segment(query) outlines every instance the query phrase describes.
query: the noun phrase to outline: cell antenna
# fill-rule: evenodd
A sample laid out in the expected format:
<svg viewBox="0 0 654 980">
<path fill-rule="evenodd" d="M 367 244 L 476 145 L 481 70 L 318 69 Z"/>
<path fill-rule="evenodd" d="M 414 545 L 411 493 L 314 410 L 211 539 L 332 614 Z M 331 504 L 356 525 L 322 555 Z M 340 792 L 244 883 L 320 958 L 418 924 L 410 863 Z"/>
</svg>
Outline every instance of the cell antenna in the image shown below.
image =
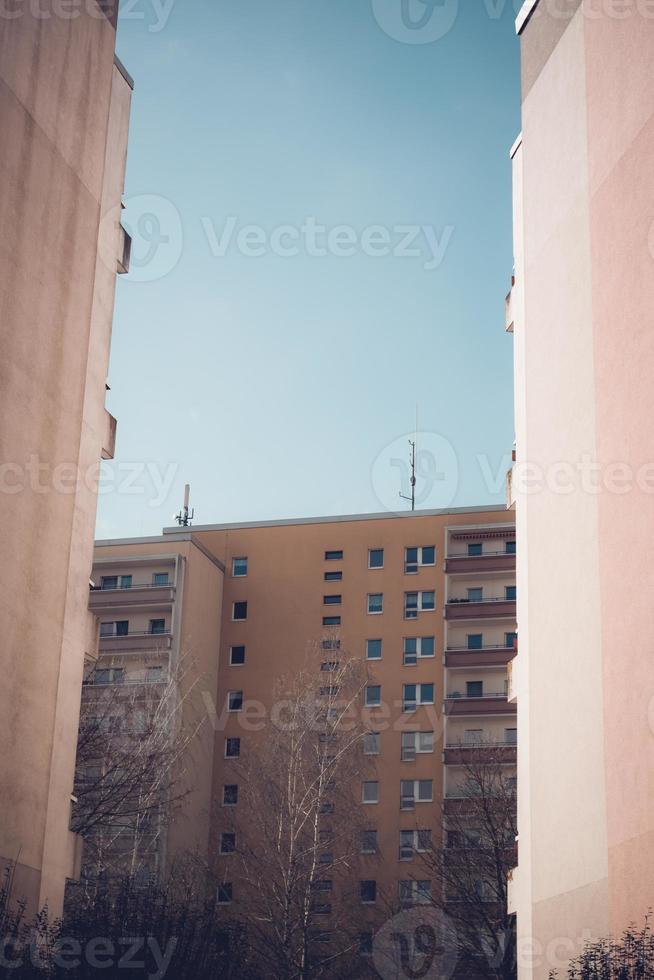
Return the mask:
<svg viewBox="0 0 654 980">
<path fill-rule="evenodd" d="M 400 498 L 411 501 L 411 510 L 415 512 L 415 498 L 416 476 L 416 440 L 409 440 L 409 444 L 411 448 L 410 462 L 411 468 L 411 475 L 410 479 L 411 491 L 410 495 L 405 495 L 400 490 Z"/>
<path fill-rule="evenodd" d="M 175 519 L 178 525 L 185 527 L 189 526 L 194 516 L 194 509 L 189 512 L 189 507 L 190 485 L 186 483 L 184 490 L 184 502 L 183 507 L 179 514 L 176 515 Z"/>
</svg>

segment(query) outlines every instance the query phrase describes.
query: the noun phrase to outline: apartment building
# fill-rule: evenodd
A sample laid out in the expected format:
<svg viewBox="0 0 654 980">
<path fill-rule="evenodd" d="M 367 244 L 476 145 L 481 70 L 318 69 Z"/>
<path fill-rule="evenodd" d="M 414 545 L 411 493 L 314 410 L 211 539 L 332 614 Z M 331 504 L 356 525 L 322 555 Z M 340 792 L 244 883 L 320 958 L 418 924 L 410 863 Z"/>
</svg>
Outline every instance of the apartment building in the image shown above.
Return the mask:
<svg viewBox="0 0 654 980">
<path fill-rule="evenodd" d="M 107 838 L 106 862 L 112 870 L 132 871 L 142 880 L 168 872 L 177 858 L 188 855 L 206 863 L 209 847 L 214 736 L 205 696 L 215 699 L 219 663 L 224 565 L 187 531 L 168 539 L 156 538 L 124 542 L 101 541 L 96 547 L 89 607 L 100 624 L 97 657 L 89 660 L 83 692 L 83 710 L 94 714 L 97 702 L 112 721 L 108 728 L 121 739 L 120 751 L 136 746 L 145 729 L 157 749 L 155 765 L 174 765 L 173 785 L 166 779 L 161 813 L 147 812 L 147 827 L 135 846 L 138 828 L 101 825 L 96 832 Z M 101 778 L 104 759 L 90 757 L 88 767 L 78 766 L 79 781 Z M 99 849 L 92 840 L 82 867 L 83 876 L 95 877 L 100 869 L 94 863 Z M 143 725 L 142 712 L 160 712 L 154 724 L 164 731 Z M 173 746 L 169 757 L 165 746 Z"/>
<path fill-rule="evenodd" d="M 221 880 L 220 902 L 228 908 L 239 903 L 238 860 L 228 857 L 238 845 L 239 789 L 235 766 L 266 735 L 243 723 L 244 708 L 255 704 L 269 718 L 278 679 L 303 670 L 310 645 L 318 645 L 328 662 L 335 649 L 359 660 L 368 673 L 359 708 L 371 735 L 363 745 L 369 771 L 355 790 L 365 828 L 359 857 L 357 901 L 364 906 L 371 933 L 389 916 L 389 910 L 428 900 L 433 884 L 422 869 L 421 852 L 441 842 L 444 802 L 455 806 L 462 796 L 461 753 L 498 742 L 507 747 L 507 767 L 515 750 L 515 709 L 507 699 L 506 664 L 515 651 L 515 530 L 503 506 L 436 512 L 380 514 L 193 527 L 191 531 L 167 528 L 160 539 L 98 543 L 91 605 L 100 618 L 100 683 L 126 684 L 133 669 L 136 684 L 148 679 L 141 673 L 160 666 L 190 646 L 187 636 L 202 644 L 203 688 L 215 710 L 210 732 L 213 743 L 211 827 L 194 836 Z M 183 541 L 186 563 L 195 552 L 216 563 L 210 591 L 198 598 L 191 573 L 185 572 L 183 610 L 179 615 L 179 553 Z M 203 782 L 202 799 L 168 851 L 181 850 L 199 812 L 206 820 L 208 784 Z"/>
<path fill-rule="evenodd" d="M 35 5 L 21 5 L 0 19 L 0 116 L 3 134 L 0 192 L 1 245 L 0 322 L 3 355 L 0 367 L 0 446 L 3 498 L 0 531 L 7 560 L 0 572 L 0 624 L 2 631 L 0 709 L 0 786 L 0 869 L 13 865 L 13 896 L 28 899 L 30 910 L 48 903 L 52 916 L 61 911 L 65 880 L 77 873 L 80 846 L 69 828 L 83 659 L 95 646 L 95 620 L 87 610 L 96 506 L 97 465 L 113 455 L 116 420 L 104 409 L 116 274 L 127 270 L 129 243 L 119 220 L 124 178 L 132 81 L 115 58 L 116 4 L 91 0 L 69 15 L 43 14 Z"/>
<path fill-rule="evenodd" d="M 654 294 L 652 235 L 654 167 L 654 19 L 643 4 L 546 3 L 532 0 L 524 5 L 517 22 L 522 56 L 522 132 L 513 149 L 515 282 L 507 304 L 507 326 L 515 335 L 516 459 L 510 482 L 520 548 L 517 561 L 519 647 L 511 682 L 518 707 L 519 861 L 512 882 L 511 904 L 517 914 L 519 966 L 521 978 L 545 978 L 591 938 L 641 923 L 653 904 L 654 852 L 652 697 L 654 674 L 649 628 L 654 576 L 651 548 L 654 526 L 651 487 L 654 350 L 650 323 Z"/>
</svg>

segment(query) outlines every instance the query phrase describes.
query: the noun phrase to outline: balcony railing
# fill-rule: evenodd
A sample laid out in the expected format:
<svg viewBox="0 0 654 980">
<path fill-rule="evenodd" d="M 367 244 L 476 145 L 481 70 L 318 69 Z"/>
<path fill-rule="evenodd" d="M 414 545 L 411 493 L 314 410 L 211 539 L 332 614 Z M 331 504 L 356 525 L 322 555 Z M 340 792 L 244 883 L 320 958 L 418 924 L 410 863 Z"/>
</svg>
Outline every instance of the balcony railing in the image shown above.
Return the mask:
<svg viewBox="0 0 654 980">
<path fill-rule="evenodd" d="M 120 633 L 100 634 L 100 640 L 111 639 L 119 639 L 136 636 L 141 637 L 145 636 L 152 637 L 160 636 L 161 637 L 170 637 L 172 634 L 170 630 L 160 630 L 156 631 L 150 630 L 144 631 L 129 631 L 125 633 Z"/>
<path fill-rule="evenodd" d="M 480 599 L 460 598 L 448 598 L 445 610 L 445 618 L 451 621 L 459 620 L 492 618 L 497 619 L 502 618 L 515 620 L 516 610 L 516 598 L 493 597 Z"/>
<path fill-rule="evenodd" d="M 448 693 L 444 696 L 446 700 L 461 700 L 465 699 L 474 700 L 495 699 L 500 698 L 506 698 L 508 693 L 507 690 L 496 692 L 485 692 L 481 694 L 475 694 L 456 692 Z"/>
<path fill-rule="evenodd" d="M 514 647 L 510 644 L 503 643 L 499 644 L 486 644 L 476 647 L 472 647 L 465 645 L 446 646 L 446 653 L 455 652 L 459 652 L 472 653 L 493 650 L 509 650 L 513 651 Z"/>
<path fill-rule="evenodd" d="M 127 592 L 132 590 L 143 589 L 159 589 L 172 587 L 174 583 L 170 582 L 154 584 L 151 582 L 144 583 L 136 582 L 132 582 L 131 585 L 121 585 L 111 586 L 107 585 L 91 586 L 91 592 L 113 593 L 123 591 Z"/>
</svg>

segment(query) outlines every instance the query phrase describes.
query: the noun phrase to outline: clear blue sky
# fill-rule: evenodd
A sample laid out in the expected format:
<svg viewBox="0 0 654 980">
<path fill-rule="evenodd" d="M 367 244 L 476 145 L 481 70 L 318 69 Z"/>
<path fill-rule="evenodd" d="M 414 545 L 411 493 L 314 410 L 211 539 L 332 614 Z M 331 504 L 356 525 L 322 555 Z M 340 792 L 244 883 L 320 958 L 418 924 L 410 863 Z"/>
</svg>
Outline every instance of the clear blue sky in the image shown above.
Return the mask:
<svg viewBox="0 0 654 980">
<path fill-rule="evenodd" d="M 118 282 L 108 405 L 119 421 L 117 453 L 99 504 L 98 537 L 158 533 L 181 503 L 183 483 L 190 482 L 197 523 L 375 511 L 404 506 L 397 496 L 401 473 L 393 459 L 406 455 L 417 403 L 421 473 L 438 477 L 417 484 L 422 507 L 503 502 L 503 485 L 492 490 L 476 457 L 485 454 L 491 474 L 505 470 L 512 440 L 512 339 L 503 333 L 503 302 L 512 268 L 510 147 L 519 130 L 519 66 L 513 2 L 437 0 L 433 9 L 413 0 L 176 0 L 165 23 L 155 0 L 124 0 L 117 52 L 135 80 L 126 188 L 126 221 L 134 233 L 134 272 Z M 159 494 L 146 470 L 132 482 L 132 465 L 154 465 L 171 486 Z M 326 227 L 347 226 L 335 247 L 324 232 L 309 242 L 306 221 Z M 413 227 L 412 256 L 396 255 L 404 226 Z M 256 225 L 255 239 L 238 242 L 239 231 Z M 287 225 L 277 246 L 267 236 Z M 230 218 L 235 231 L 228 243 L 223 232 Z"/>
</svg>

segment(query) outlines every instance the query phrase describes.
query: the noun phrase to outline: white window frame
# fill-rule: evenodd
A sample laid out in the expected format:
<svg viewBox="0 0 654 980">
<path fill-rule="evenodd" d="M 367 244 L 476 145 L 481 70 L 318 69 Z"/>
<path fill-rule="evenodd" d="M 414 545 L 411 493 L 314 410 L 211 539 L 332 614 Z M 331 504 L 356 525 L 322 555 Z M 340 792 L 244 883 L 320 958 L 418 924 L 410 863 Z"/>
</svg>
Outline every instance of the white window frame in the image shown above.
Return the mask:
<svg viewBox="0 0 654 980">
<path fill-rule="evenodd" d="M 405 592 L 404 605 L 404 618 L 408 620 L 416 619 L 419 612 L 433 612 L 436 608 L 436 589 L 430 589 L 428 590 L 412 590 Z M 433 606 L 424 607 L 424 595 L 433 595 L 434 599 Z M 416 604 L 415 608 L 408 609 L 408 596 L 416 595 Z"/>
<path fill-rule="evenodd" d="M 231 691 L 228 691 L 227 698 L 227 707 L 228 713 L 237 713 L 243 710 L 244 702 L 244 694 L 243 690 L 235 690 Z M 231 706 L 232 697 L 240 694 L 241 698 L 241 702 L 240 707 L 236 708 L 232 707 Z"/>
<path fill-rule="evenodd" d="M 363 749 L 364 755 L 371 756 L 375 756 L 380 754 L 380 732 L 365 732 L 363 739 Z M 369 751 L 366 746 L 366 739 L 369 738 L 374 739 L 374 745 L 375 747 L 373 751 Z"/>
<path fill-rule="evenodd" d="M 436 545 L 432 546 L 409 546 L 405 547 L 404 564 L 404 574 L 418 574 L 421 567 L 435 567 L 437 562 L 437 550 Z M 423 551 L 433 548 L 434 554 L 434 560 L 427 562 L 423 560 Z M 417 550 L 417 561 L 409 561 L 408 556 L 409 550 Z"/>
<path fill-rule="evenodd" d="M 398 881 L 398 896 L 400 905 L 404 907 L 422 904 L 428 904 L 431 902 L 432 884 L 431 880 L 419 880 L 411 879 Z M 428 891 L 424 886 L 429 885 Z"/>
<path fill-rule="evenodd" d="M 248 556 L 237 556 L 232 558 L 232 578 L 238 578 L 247 577 L 248 573 Z M 245 570 L 243 573 L 237 574 L 236 569 L 238 563 L 245 563 Z"/>
<path fill-rule="evenodd" d="M 411 810 L 415 809 L 416 804 L 433 802 L 433 779 L 420 779 L 408 780 L 402 779 L 400 789 L 400 810 Z M 431 788 L 429 798 L 423 798 L 420 795 L 420 783 L 429 783 Z M 410 795 L 404 792 L 402 784 L 412 784 L 412 791 Z"/>
<path fill-rule="evenodd" d="M 431 659 L 436 657 L 436 645 L 435 636 L 430 636 L 408 637 L 403 637 L 403 666 L 417 666 L 418 661 L 424 659 Z M 427 639 L 432 640 L 432 652 L 423 654 L 422 649 L 423 640 Z M 416 640 L 416 651 L 415 655 L 407 652 L 407 641 Z M 415 660 L 407 660 L 407 656 L 415 656 Z"/>
<path fill-rule="evenodd" d="M 411 731 L 401 733 L 401 761 L 414 761 L 416 755 L 423 754 L 433 754 L 434 750 L 434 731 Z M 429 748 L 424 748 L 421 739 L 426 736 L 430 736 L 431 740 Z M 412 736 L 413 745 L 405 745 L 405 737 Z"/>
<path fill-rule="evenodd" d="M 232 603 L 232 622 L 243 622 L 247 621 L 249 609 L 248 606 L 248 600 L 234 600 Z M 245 617 L 236 617 L 236 606 L 244 603 L 245 607 Z"/>
<path fill-rule="evenodd" d="M 382 684 L 372 684 L 370 685 L 366 685 L 365 691 L 364 704 L 365 707 L 380 707 L 382 703 Z M 369 690 L 372 688 L 379 688 L 379 700 L 374 702 L 369 701 Z"/>
<path fill-rule="evenodd" d="M 367 598 L 367 611 L 368 615 L 379 615 L 383 614 L 384 598 L 384 593 L 368 593 Z M 371 609 L 371 599 L 378 597 L 382 598 L 381 599 L 381 607 L 378 609 Z"/>
<path fill-rule="evenodd" d="M 431 829 L 425 828 L 423 829 L 401 829 L 399 832 L 399 861 L 406 861 L 412 860 L 415 854 L 420 854 L 427 853 L 432 850 L 431 836 L 432 834 Z M 421 839 L 421 835 L 429 835 L 429 842 L 428 846 L 423 846 Z M 410 844 L 402 843 L 403 836 L 407 837 L 410 834 Z"/>
<path fill-rule="evenodd" d="M 224 744 L 224 759 L 235 759 L 240 758 L 240 736 L 226 736 Z M 228 755 L 228 743 L 234 740 L 238 740 L 239 746 L 238 745 L 239 752 L 235 755 Z"/>
<path fill-rule="evenodd" d="M 384 568 L 385 561 L 385 557 L 384 548 L 368 548 L 368 570 L 379 570 Z M 373 552 L 381 552 L 382 557 L 382 561 L 381 565 L 371 565 L 371 556 Z"/>
<path fill-rule="evenodd" d="M 246 649 L 244 644 L 230 645 L 229 661 L 229 665 L 233 667 L 241 667 L 245 666 Z M 236 649 L 243 650 L 243 661 L 240 663 L 235 663 L 233 660 L 233 651 Z"/>
<path fill-rule="evenodd" d="M 421 682 L 419 683 L 404 683 L 402 689 L 402 698 L 403 712 L 414 712 L 419 706 L 432 705 L 435 703 L 436 692 L 434 682 Z M 408 700 L 405 692 L 406 688 L 412 686 L 416 688 L 416 695 L 415 700 Z M 431 685 L 433 692 L 431 700 L 423 700 L 423 694 L 422 689 Z"/>
<path fill-rule="evenodd" d="M 374 662 L 378 661 L 383 659 L 383 640 L 380 638 L 367 638 L 366 641 L 366 645 L 365 650 L 366 660 L 370 660 Z M 369 657 L 369 644 L 375 642 L 380 644 L 380 655 L 377 657 Z"/>
<path fill-rule="evenodd" d="M 375 805 L 379 803 L 379 780 L 366 780 L 362 782 L 362 805 Z M 365 799 L 367 785 L 370 787 L 375 786 L 376 799 Z"/>
</svg>

